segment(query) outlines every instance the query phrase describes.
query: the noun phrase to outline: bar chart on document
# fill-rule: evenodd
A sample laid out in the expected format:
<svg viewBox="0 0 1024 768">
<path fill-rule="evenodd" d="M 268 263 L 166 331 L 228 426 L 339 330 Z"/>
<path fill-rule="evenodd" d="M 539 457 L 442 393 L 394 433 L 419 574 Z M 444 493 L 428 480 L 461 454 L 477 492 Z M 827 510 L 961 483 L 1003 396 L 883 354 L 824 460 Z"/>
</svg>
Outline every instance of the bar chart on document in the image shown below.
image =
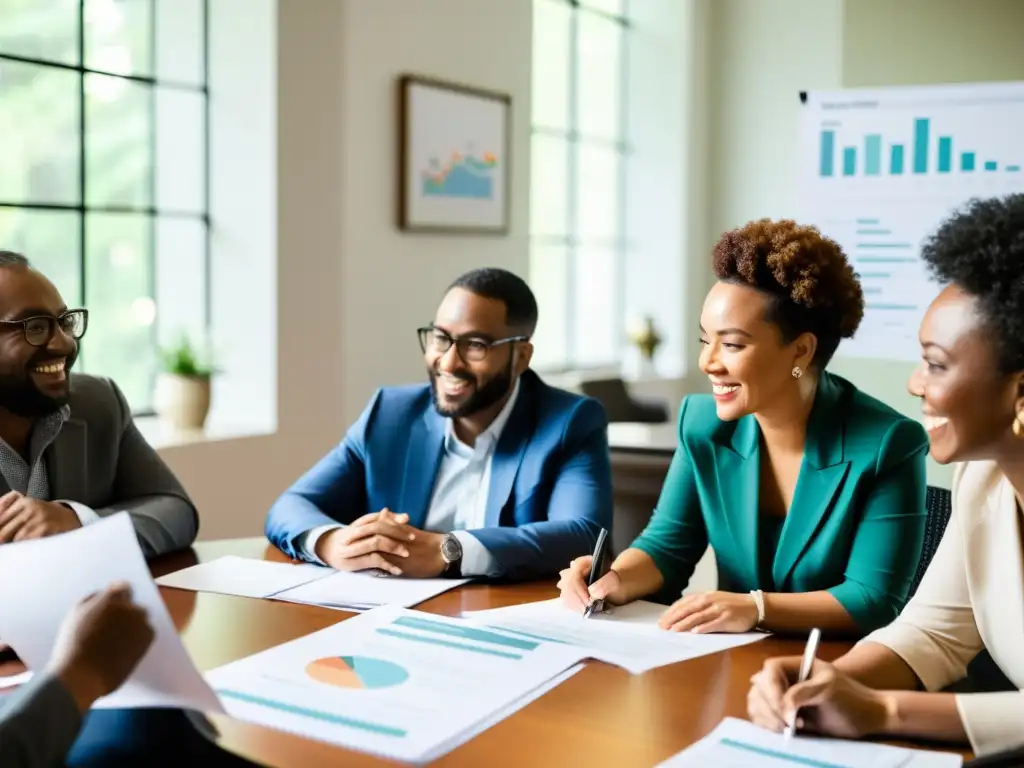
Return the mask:
<svg viewBox="0 0 1024 768">
<path fill-rule="evenodd" d="M 854 339 L 842 342 L 840 356 L 911 361 L 919 359 L 918 328 L 923 314 L 939 290 L 920 259 L 921 246 L 947 216 L 973 198 L 996 197 L 1024 190 L 1024 83 L 1008 83 L 809 92 L 802 112 L 800 188 L 802 222 L 814 225 L 842 246 L 862 281 L 866 314 Z"/>
</svg>

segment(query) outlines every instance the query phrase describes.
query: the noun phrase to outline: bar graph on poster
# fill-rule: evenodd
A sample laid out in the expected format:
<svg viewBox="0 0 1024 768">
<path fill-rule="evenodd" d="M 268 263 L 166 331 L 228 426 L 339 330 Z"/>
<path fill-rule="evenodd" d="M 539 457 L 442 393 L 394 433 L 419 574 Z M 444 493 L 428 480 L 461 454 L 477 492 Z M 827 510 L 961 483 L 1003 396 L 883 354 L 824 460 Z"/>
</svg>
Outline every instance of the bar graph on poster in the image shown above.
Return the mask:
<svg viewBox="0 0 1024 768">
<path fill-rule="evenodd" d="M 994 197 L 1024 191 L 1024 83 L 985 84 L 807 92 L 801 118 L 800 159 L 801 222 L 814 225 L 842 246 L 860 277 L 865 296 L 865 317 L 855 337 L 843 342 L 837 354 L 847 357 L 910 361 L 919 360 L 918 329 L 923 314 L 939 290 L 920 259 L 921 246 L 947 216 L 974 198 Z"/>
</svg>

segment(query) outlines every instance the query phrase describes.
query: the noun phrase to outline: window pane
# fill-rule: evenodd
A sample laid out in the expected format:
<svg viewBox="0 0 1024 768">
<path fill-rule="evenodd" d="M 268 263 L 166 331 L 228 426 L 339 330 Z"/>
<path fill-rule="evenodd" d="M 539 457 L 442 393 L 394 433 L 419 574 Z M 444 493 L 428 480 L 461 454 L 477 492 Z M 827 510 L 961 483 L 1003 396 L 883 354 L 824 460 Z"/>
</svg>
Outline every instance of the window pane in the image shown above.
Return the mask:
<svg viewBox="0 0 1024 768">
<path fill-rule="evenodd" d="M 150 404 L 155 358 L 152 340 L 154 304 L 151 294 L 151 217 L 142 214 L 87 214 L 86 303 L 90 310 L 89 343 L 83 345 L 83 371 L 112 377 L 124 392 L 133 410 L 146 410 Z"/>
<path fill-rule="evenodd" d="M 75 65 L 79 64 L 78 39 L 78 22 L 79 0 L 0 0 L 0 53 Z"/>
<path fill-rule="evenodd" d="M 533 23 L 532 121 L 534 125 L 551 128 L 567 128 L 568 122 L 571 21 L 571 7 L 567 2 L 556 0 L 535 0 Z"/>
<path fill-rule="evenodd" d="M 606 13 L 618 16 L 624 16 L 624 0 L 580 0 L 580 6 L 605 12 Z"/>
<path fill-rule="evenodd" d="M 78 190 L 79 176 L 78 141 L 80 75 L 69 71 L 9 61 L 0 61 L 0 187 L 0 200 L 7 202 L 51 203 L 76 205 L 80 202 Z"/>
<path fill-rule="evenodd" d="M 151 7 L 154 0 L 85 0 L 85 65 L 89 68 L 113 73 L 149 76 L 153 74 L 151 42 Z"/>
<path fill-rule="evenodd" d="M 564 236 L 568 234 L 568 208 L 567 204 L 568 188 L 567 180 L 569 144 L 563 139 L 535 133 L 531 143 L 531 234 Z"/>
<path fill-rule="evenodd" d="M 619 237 L 619 203 L 621 192 L 621 182 L 619 172 L 621 154 L 606 146 L 581 144 L 578 149 L 577 172 L 577 229 L 579 239 L 583 241 L 603 240 L 607 246 L 609 240 Z"/>
<path fill-rule="evenodd" d="M 620 60 L 621 54 L 622 28 L 618 23 L 593 14 L 580 13 L 577 20 L 579 45 L 577 65 L 578 91 L 578 126 L 581 134 L 611 139 L 618 139 L 620 134 L 621 67 Z"/>
<path fill-rule="evenodd" d="M 203 4 L 206 0 L 156 0 L 156 30 L 157 36 L 155 58 L 157 79 L 178 83 L 197 85 L 202 84 L 204 63 L 203 58 Z"/>
<path fill-rule="evenodd" d="M 529 283 L 537 299 L 539 316 L 537 331 L 534 337 L 534 355 L 530 366 L 536 369 L 563 367 L 568 361 L 568 331 L 567 308 L 568 284 L 567 253 L 564 247 L 532 243 L 530 255 Z"/>
<path fill-rule="evenodd" d="M 199 220 L 171 218 L 157 218 L 155 223 L 156 231 L 156 252 L 155 269 L 157 338 L 164 344 L 175 343 L 185 333 L 199 345 L 204 339 L 204 307 L 206 283 L 205 260 L 205 225 Z"/>
<path fill-rule="evenodd" d="M 86 110 L 86 200 L 88 205 L 115 205 L 148 207 L 152 205 L 150 140 L 153 91 L 151 86 L 104 75 L 86 75 L 85 85 L 87 93 Z"/>
<path fill-rule="evenodd" d="M 618 362 L 620 339 L 623 333 L 616 311 L 617 303 L 617 252 L 611 249 L 591 249 L 580 249 L 574 258 L 572 289 L 574 293 L 574 334 L 572 350 L 573 362 L 577 365 L 598 365 Z"/>
<path fill-rule="evenodd" d="M 205 100 L 201 93 L 159 87 L 153 94 L 156 104 L 156 120 L 154 126 L 156 137 L 156 206 L 158 210 L 182 211 L 199 213 L 205 209 L 205 194 L 203 172 L 205 161 L 203 137 Z"/>
<path fill-rule="evenodd" d="M 53 282 L 69 305 L 81 305 L 83 301 L 81 294 L 81 268 L 80 213 L 64 211 L 44 211 L 21 209 L 0 209 L 0 247 L 22 253 L 43 273 Z"/>
</svg>

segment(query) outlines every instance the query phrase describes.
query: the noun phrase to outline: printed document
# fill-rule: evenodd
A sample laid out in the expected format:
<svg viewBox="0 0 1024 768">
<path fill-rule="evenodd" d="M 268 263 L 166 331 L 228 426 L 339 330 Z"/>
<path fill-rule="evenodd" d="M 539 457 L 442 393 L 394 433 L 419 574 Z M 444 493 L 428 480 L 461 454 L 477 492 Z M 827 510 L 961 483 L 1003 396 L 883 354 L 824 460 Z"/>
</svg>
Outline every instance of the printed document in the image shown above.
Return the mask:
<svg viewBox="0 0 1024 768">
<path fill-rule="evenodd" d="M 548 689 L 577 668 L 585 653 L 570 645 L 535 641 L 510 633 L 474 627 L 465 621 L 393 607 L 381 607 L 314 633 L 213 670 L 206 676 L 233 717 L 360 751 L 411 763 L 427 763 L 441 756 Z"/>
<path fill-rule="evenodd" d="M 224 556 L 208 562 L 195 565 L 157 578 L 156 583 L 161 586 L 193 591 L 209 592 L 255 598 L 267 598 L 284 591 L 335 573 L 333 569 L 315 564 L 295 564 L 232 556 Z"/>
<path fill-rule="evenodd" d="M 569 609 L 555 599 L 481 611 L 462 612 L 463 618 L 476 624 L 512 631 L 524 637 L 575 645 L 586 650 L 588 657 L 619 666 L 634 674 L 755 642 L 768 636 L 759 632 L 731 634 L 700 634 L 664 631 L 656 623 L 667 606 L 644 601 L 637 601 L 583 618 L 582 614 Z"/>
<path fill-rule="evenodd" d="M 0 583 L 18 587 L 0 590 L 0 634 L 15 649 L 27 668 L 37 672 L 48 663 L 60 626 L 76 602 L 121 580 L 131 585 L 134 601 L 145 609 L 156 636 L 151 646 L 126 683 L 117 691 L 95 702 L 95 708 L 171 707 L 223 713 L 221 705 L 190 659 L 149 571 L 127 511 L 78 529 L 51 537 L 0 546 Z"/>
<path fill-rule="evenodd" d="M 359 612 L 385 605 L 411 607 L 468 582 L 471 579 L 417 579 L 396 577 L 378 571 L 344 572 L 315 564 L 294 564 L 231 556 L 225 556 L 207 563 L 200 564 L 157 578 L 156 584 L 166 587 L 255 598 L 269 598 L 348 611 Z"/>
<path fill-rule="evenodd" d="M 409 608 L 470 581 L 470 579 L 447 579 L 443 578 L 423 579 L 407 578 L 363 572 L 346 572 L 330 570 L 332 574 L 273 595 L 275 599 L 349 611 L 363 611 L 387 605 Z"/>
<path fill-rule="evenodd" d="M 767 768 L 959 768 L 963 765 L 962 757 L 952 753 L 905 749 L 871 742 L 821 738 L 797 735 L 787 740 L 784 735 L 763 729 L 745 720 L 726 718 L 705 738 L 661 764 L 659 768 L 704 768 L 712 765 L 716 768 L 747 768 L 752 765 Z"/>
</svg>

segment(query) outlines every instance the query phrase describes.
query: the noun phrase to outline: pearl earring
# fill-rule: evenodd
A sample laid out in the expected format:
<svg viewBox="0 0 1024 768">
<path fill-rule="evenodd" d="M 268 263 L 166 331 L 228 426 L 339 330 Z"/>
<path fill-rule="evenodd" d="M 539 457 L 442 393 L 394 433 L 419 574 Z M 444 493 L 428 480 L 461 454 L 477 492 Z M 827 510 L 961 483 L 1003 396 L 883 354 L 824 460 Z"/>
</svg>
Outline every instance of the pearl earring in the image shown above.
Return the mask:
<svg viewBox="0 0 1024 768">
<path fill-rule="evenodd" d="M 803 372 L 799 366 L 794 366 L 791 373 L 792 373 L 793 378 L 798 379 L 802 376 Z"/>
<path fill-rule="evenodd" d="M 1015 437 L 1020 438 L 1024 438 L 1024 422 L 1022 422 L 1022 412 L 1016 412 L 1012 426 L 1012 431 Z"/>
</svg>

